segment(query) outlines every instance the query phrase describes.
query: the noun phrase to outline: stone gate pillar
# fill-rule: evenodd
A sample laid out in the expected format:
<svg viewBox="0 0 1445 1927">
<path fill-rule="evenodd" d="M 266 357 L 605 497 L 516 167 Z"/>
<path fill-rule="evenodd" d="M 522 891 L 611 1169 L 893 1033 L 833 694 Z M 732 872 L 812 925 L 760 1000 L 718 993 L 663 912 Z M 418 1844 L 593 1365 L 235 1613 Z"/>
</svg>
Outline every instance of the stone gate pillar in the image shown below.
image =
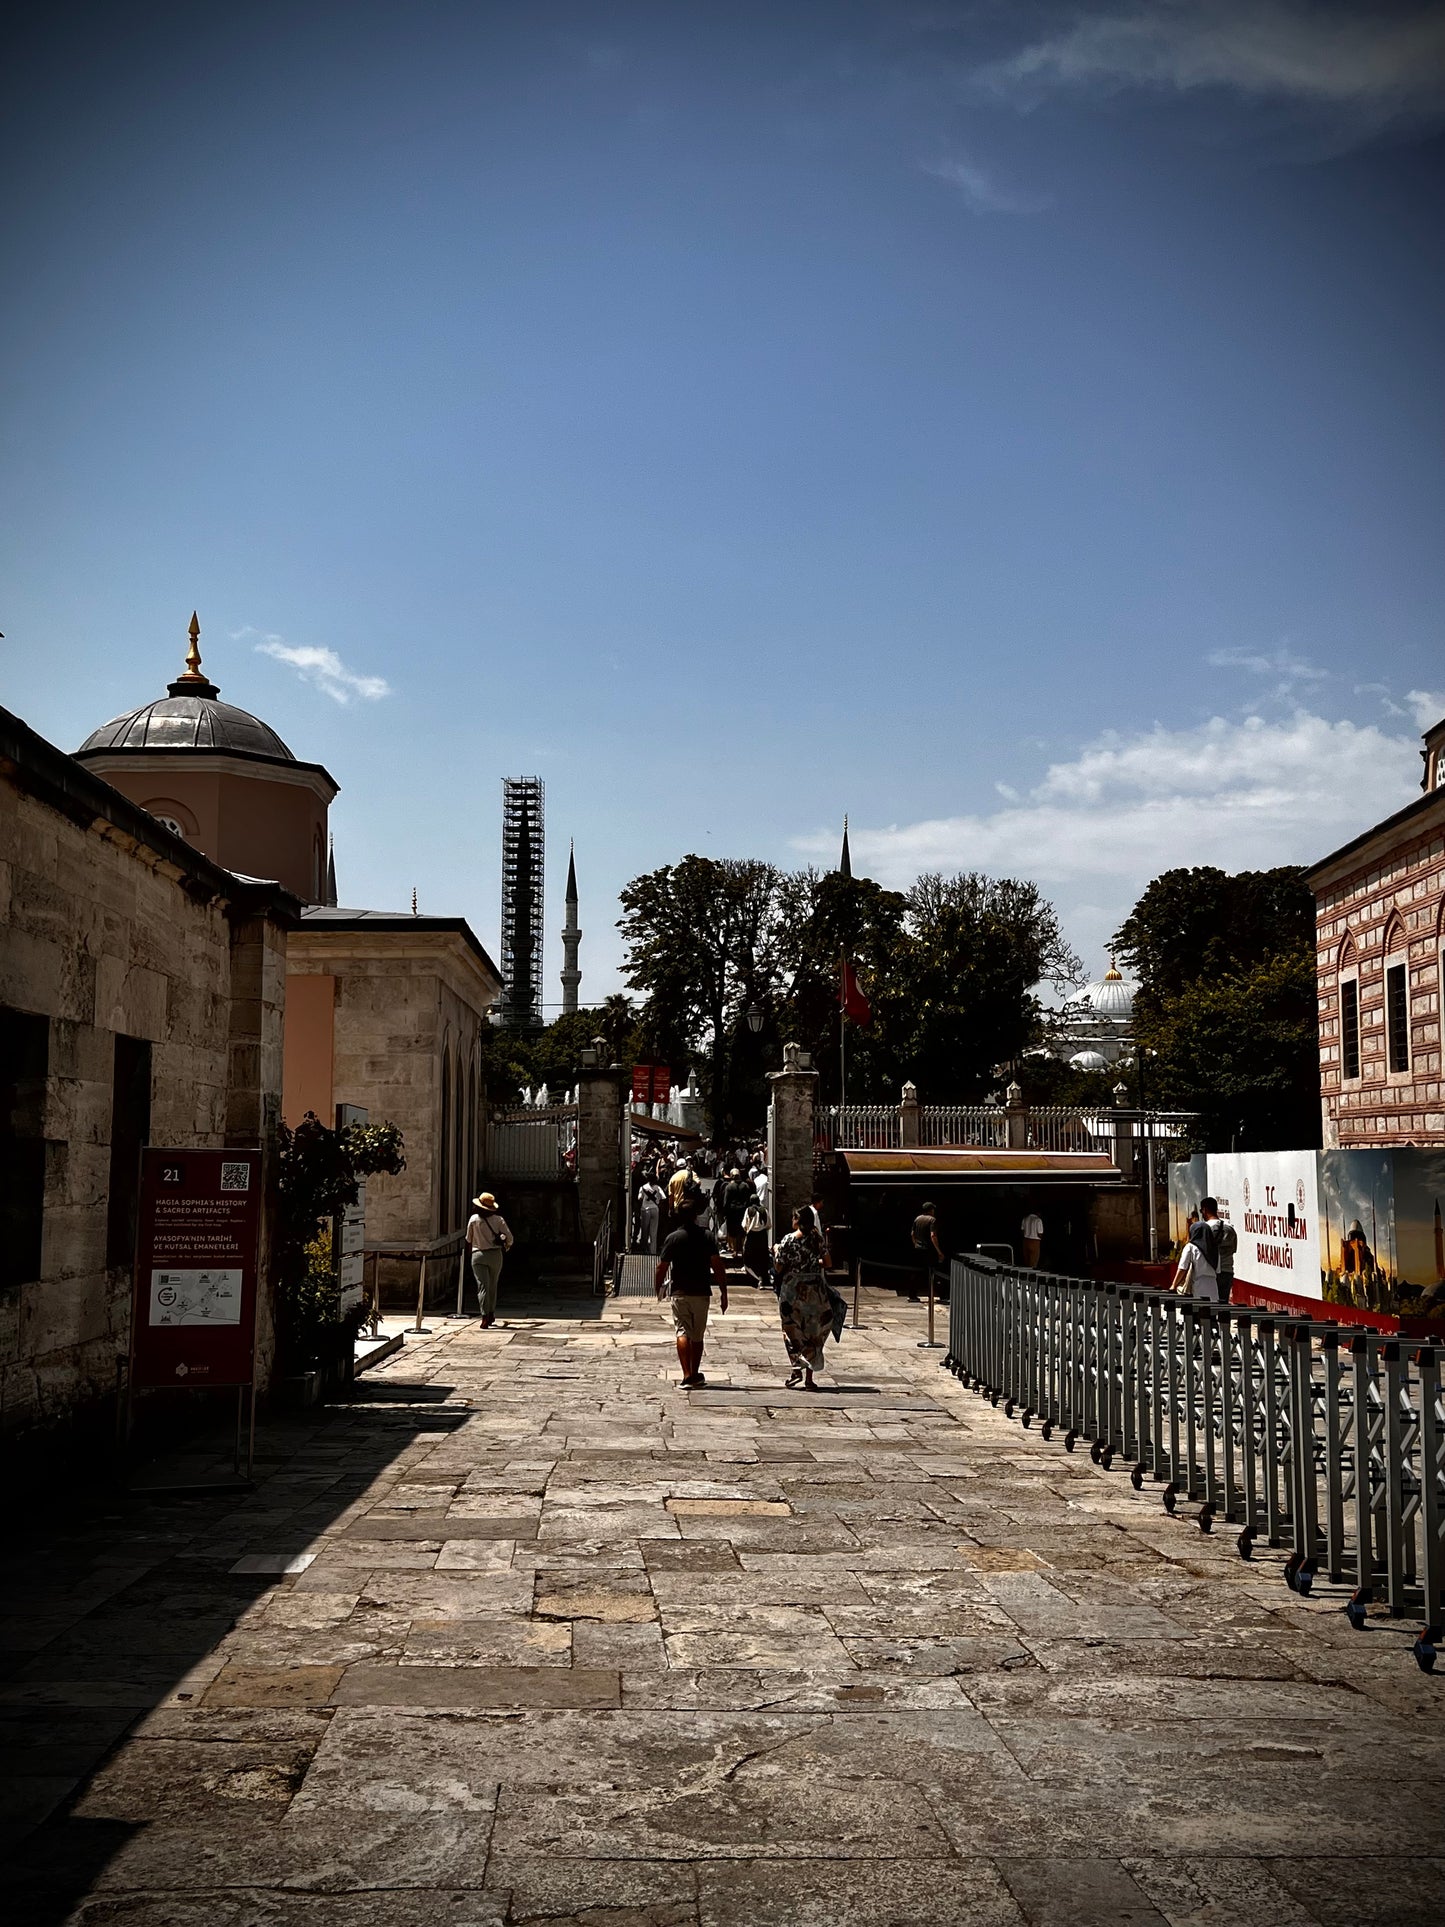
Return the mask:
<svg viewBox="0 0 1445 1927">
<path fill-rule="evenodd" d="M 921 1109 L 916 1086 L 911 1080 L 902 1085 L 902 1098 L 900 1106 L 900 1144 L 902 1148 L 917 1148 L 920 1143 L 920 1117 Z"/>
<path fill-rule="evenodd" d="M 783 1236 L 791 1228 L 791 1212 L 811 1199 L 813 1187 L 814 1110 L 817 1102 L 818 1076 L 808 1055 L 795 1042 L 783 1045 L 784 1069 L 768 1074 L 773 1116 L 773 1167 L 771 1171 L 775 1238 Z"/>
<path fill-rule="evenodd" d="M 612 1207 L 614 1244 L 621 1248 L 625 1224 L 625 1189 L 629 1148 L 627 1127 L 629 1087 L 619 1066 L 607 1067 L 607 1046 L 599 1037 L 582 1055 L 577 1098 L 577 1178 L 581 1236 L 589 1245 L 596 1237 L 608 1204 Z"/>
</svg>

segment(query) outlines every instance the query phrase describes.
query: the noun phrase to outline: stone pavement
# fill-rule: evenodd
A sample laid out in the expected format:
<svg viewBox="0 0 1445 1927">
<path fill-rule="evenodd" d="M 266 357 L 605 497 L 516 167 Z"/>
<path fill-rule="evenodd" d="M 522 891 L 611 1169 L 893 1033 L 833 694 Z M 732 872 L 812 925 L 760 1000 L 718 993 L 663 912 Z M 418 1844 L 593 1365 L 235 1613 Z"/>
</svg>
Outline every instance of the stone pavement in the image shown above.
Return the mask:
<svg viewBox="0 0 1445 1927">
<path fill-rule="evenodd" d="M 1328 1590 L 1306 1604 L 1285 1590 L 1272 1554 L 1249 1566 L 1158 1503 L 962 1391 L 917 1344 L 922 1314 L 871 1292 L 819 1395 L 786 1392 L 772 1297 L 744 1289 L 710 1331 L 708 1391 L 683 1395 L 663 1313 L 637 1301 L 512 1308 L 494 1331 L 443 1321 L 363 1381 L 355 1405 L 265 1428 L 254 1493 L 103 1502 L 18 1549 L 4 1607 L 3 1746 L 9 1817 L 3 1919 L 107 1927 L 498 1927 L 504 1922 L 601 1927 L 1026 1927 L 1404 1927 L 1438 1919 L 1445 1900 L 1445 1684 L 1418 1673 L 1398 1625 L 1352 1634 Z"/>
</svg>

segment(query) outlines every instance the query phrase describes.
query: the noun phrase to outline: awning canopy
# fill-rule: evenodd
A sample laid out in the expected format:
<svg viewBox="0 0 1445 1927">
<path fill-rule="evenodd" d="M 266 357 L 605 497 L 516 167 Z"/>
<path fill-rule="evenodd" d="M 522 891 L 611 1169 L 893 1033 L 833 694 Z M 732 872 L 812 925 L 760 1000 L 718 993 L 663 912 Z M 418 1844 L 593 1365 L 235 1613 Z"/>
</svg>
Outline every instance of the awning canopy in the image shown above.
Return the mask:
<svg viewBox="0 0 1445 1927">
<path fill-rule="evenodd" d="M 659 1139 L 673 1139 L 698 1144 L 704 1141 L 701 1133 L 633 1110 L 631 1114 L 631 1125 L 634 1133 Z"/>
<path fill-rule="evenodd" d="M 1118 1186 L 1125 1178 L 1107 1152 L 1056 1152 L 1022 1149 L 916 1148 L 898 1149 L 840 1150 L 837 1154 L 845 1164 L 852 1182 L 871 1185 L 909 1183 L 994 1185 L 1087 1184 L 1093 1186 Z"/>
</svg>

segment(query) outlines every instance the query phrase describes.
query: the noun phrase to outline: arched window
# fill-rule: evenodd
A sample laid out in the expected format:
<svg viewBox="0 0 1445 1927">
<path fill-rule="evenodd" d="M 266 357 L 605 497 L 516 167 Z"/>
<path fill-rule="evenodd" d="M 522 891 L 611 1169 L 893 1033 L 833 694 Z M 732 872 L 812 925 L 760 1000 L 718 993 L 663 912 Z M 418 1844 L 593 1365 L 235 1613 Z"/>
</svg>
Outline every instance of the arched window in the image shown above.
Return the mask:
<svg viewBox="0 0 1445 1927">
<path fill-rule="evenodd" d="M 441 1067 L 441 1106 L 440 1129 L 436 1150 L 435 1165 L 439 1180 L 440 1232 L 443 1236 L 451 1227 L 453 1215 L 452 1171 L 451 1148 L 453 1127 L 452 1084 L 452 1059 L 450 1045 L 448 1041 L 444 1046 Z"/>
<path fill-rule="evenodd" d="M 447 1220 L 446 1229 L 450 1230 L 457 1221 L 463 1209 L 463 1189 L 465 1181 L 465 1136 L 466 1118 L 463 1059 L 460 1047 L 454 1065 L 453 1109 L 454 1123 L 451 1170 L 452 1216 Z"/>
<path fill-rule="evenodd" d="M 1352 936 L 1347 932 L 1340 946 L 1338 961 L 1338 980 L 1340 1047 L 1340 1071 L 1342 1082 L 1358 1081 L 1361 1074 L 1359 980 L 1356 948 Z"/>
<path fill-rule="evenodd" d="M 1408 1074 L 1411 1058 L 1408 955 L 1406 935 L 1402 920 L 1393 913 L 1386 927 L 1384 976 L 1387 1062 L 1391 1075 Z"/>
<path fill-rule="evenodd" d="M 478 1085 L 479 1080 L 477 1044 L 474 1039 L 470 1054 L 466 1079 L 466 1154 L 463 1211 L 467 1209 L 480 1175 L 480 1164 L 478 1138 L 478 1122 L 479 1108 Z"/>
</svg>

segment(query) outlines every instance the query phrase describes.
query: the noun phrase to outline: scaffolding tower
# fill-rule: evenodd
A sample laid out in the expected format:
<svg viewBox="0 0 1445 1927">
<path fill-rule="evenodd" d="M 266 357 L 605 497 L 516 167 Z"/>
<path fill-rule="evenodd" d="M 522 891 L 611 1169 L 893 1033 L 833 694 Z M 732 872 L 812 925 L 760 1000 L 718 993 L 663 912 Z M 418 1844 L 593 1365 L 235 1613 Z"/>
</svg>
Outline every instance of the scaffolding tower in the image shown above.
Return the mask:
<svg viewBox="0 0 1445 1927">
<path fill-rule="evenodd" d="M 542 1025 L 543 908 L 545 855 L 544 810 L 544 783 L 539 777 L 503 778 L 501 970 L 503 982 L 502 1012 L 504 1025 L 513 1029 L 536 1029 Z"/>
</svg>

